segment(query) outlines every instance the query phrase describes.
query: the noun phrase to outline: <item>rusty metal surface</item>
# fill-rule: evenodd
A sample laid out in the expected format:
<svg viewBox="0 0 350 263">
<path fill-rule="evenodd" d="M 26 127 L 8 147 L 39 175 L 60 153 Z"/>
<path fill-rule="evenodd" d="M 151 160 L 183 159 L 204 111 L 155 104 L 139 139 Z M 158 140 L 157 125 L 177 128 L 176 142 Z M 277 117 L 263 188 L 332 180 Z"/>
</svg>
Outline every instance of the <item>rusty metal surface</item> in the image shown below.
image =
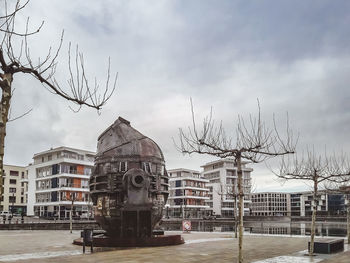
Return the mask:
<svg viewBox="0 0 350 263">
<path fill-rule="evenodd" d="M 123 238 L 130 237 L 141 238 L 147 236 L 151 236 L 152 231 L 161 218 L 163 209 L 168 197 L 168 176 L 165 166 L 165 162 L 163 154 L 158 145 L 152 140 L 130 126 L 130 122 L 120 117 L 98 137 L 98 142 L 94 170 L 90 180 L 90 190 L 94 206 L 95 218 L 108 235 Z"/>
</svg>

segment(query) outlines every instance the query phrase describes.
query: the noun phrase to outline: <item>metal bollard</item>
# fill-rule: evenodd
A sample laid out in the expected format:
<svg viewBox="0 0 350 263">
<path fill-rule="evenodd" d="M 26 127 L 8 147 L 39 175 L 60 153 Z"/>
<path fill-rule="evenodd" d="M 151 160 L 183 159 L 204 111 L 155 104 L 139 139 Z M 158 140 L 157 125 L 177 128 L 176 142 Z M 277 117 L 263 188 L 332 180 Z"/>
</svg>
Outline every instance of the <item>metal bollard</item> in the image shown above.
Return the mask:
<svg viewBox="0 0 350 263">
<path fill-rule="evenodd" d="M 93 253 L 93 229 L 84 229 L 83 232 L 83 253 L 85 253 L 85 248 L 86 244 L 90 242 L 90 252 Z"/>
</svg>

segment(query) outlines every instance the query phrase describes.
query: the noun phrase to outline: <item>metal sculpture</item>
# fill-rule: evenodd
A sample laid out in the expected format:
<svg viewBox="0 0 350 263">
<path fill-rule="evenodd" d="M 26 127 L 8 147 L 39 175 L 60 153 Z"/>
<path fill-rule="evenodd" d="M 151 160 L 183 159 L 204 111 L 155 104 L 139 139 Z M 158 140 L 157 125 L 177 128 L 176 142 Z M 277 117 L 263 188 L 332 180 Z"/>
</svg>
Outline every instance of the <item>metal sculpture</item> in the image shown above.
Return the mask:
<svg viewBox="0 0 350 263">
<path fill-rule="evenodd" d="M 90 191 L 94 207 L 95 219 L 106 232 L 107 236 L 115 238 L 144 238 L 151 237 L 153 230 L 162 217 L 163 209 L 168 197 L 168 176 L 165 166 L 165 162 L 163 154 L 158 145 L 152 140 L 131 127 L 130 122 L 120 117 L 115 122 L 100 135 L 98 139 L 97 152 L 93 174 L 90 179 Z"/>
</svg>

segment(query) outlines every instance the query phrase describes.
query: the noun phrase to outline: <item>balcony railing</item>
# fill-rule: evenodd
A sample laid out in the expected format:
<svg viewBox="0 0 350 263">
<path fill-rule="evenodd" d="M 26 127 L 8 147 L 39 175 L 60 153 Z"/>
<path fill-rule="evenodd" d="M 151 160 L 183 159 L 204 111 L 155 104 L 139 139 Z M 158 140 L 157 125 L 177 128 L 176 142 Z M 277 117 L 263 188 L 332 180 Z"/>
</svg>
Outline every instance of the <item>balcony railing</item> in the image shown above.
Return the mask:
<svg viewBox="0 0 350 263">
<path fill-rule="evenodd" d="M 59 186 L 60 188 L 64 187 L 75 188 L 82 188 L 86 189 L 90 187 L 88 186 L 76 184 L 66 183 L 68 184 L 60 184 Z"/>
<path fill-rule="evenodd" d="M 37 187 L 36 189 L 37 191 L 44 190 L 48 190 L 60 188 L 65 188 L 63 187 L 70 188 L 78 188 L 87 189 L 90 187 L 86 185 L 75 184 L 69 183 L 66 184 L 61 184 L 56 186 L 58 187 L 52 187 L 51 185 L 44 187 Z"/>
<path fill-rule="evenodd" d="M 56 176 L 64 174 L 81 175 L 85 176 L 89 176 L 91 175 L 91 171 L 87 173 L 84 172 L 83 174 L 76 172 L 78 171 L 72 170 L 70 171 L 62 171 L 56 174 L 49 173 L 45 175 L 38 173 L 40 174 L 37 174 L 36 178 L 43 178 L 51 176 Z"/>
</svg>

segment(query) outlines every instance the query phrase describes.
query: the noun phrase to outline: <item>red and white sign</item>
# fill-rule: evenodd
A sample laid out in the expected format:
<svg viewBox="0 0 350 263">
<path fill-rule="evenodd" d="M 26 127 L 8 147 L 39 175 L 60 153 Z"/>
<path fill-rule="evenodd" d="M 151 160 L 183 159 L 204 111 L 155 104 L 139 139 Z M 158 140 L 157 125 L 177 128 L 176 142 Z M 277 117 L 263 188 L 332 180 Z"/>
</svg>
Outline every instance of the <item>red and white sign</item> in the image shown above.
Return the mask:
<svg viewBox="0 0 350 263">
<path fill-rule="evenodd" d="M 187 220 L 183 220 L 182 223 L 183 230 L 184 232 L 188 232 L 191 231 L 191 221 Z"/>
</svg>

